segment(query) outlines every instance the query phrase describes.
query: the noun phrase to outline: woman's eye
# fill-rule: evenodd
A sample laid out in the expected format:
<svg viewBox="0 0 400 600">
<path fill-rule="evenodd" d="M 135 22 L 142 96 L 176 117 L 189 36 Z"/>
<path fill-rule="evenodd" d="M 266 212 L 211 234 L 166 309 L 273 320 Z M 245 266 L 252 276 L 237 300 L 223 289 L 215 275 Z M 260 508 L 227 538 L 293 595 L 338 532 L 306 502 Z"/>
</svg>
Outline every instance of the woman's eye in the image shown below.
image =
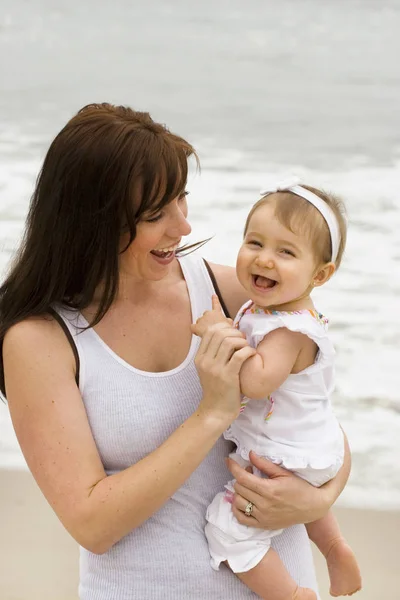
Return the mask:
<svg viewBox="0 0 400 600">
<path fill-rule="evenodd" d="M 158 221 L 162 218 L 163 214 L 161 213 L 159 214 L 149 218 L 145 219 L 145 221 L 149 223 L 153 223 Z"/>
<path fill-rule="evenodd" d="M 179 196 L 179 200 L 183 200 L 184 198 L 190 194 L 190 192 L 186 190 L 184 190 Z"/>
</svg>

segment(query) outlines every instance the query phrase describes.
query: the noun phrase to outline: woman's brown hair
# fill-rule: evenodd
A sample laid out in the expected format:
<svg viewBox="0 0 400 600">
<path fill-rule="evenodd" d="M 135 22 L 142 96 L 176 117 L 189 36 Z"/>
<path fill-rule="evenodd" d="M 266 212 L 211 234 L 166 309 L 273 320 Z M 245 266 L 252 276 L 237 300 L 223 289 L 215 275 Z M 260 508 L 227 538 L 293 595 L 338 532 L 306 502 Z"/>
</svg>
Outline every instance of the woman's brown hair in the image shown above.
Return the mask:
<svg viewBox="0 0 400 600">
<path fill-rule="evenodd" d="M 135 238 L 137 225 L 142 215 L 156 212 L 180 194 L 185 188 L 188 170 L 188 158 L 193 154 L 198 161 L 194 148 L 182 138 L 170 132 L 164 125 L 154 122 L 148 113 L 135 111 L 128 107 L 103 103 L 86 105 L 67 123 L 51 144 L 38 177 L 28 213 L 24 237 L 8 274 L 0 289 L 0 340 L 1 350 L 5 333 L 14 324 L 32 316 L 45 315 L 53 304 L 59 303 L 78 310 L 88 307 L 100 283 L 102 292 L 97 311 L 90 325 L 98 323 L 112 304 L 118 290 L 121 232 L 129 232 L 127 248 Z M 4 392 L 3 358 L 0 359 L 0 389 Z"/>
</svg>

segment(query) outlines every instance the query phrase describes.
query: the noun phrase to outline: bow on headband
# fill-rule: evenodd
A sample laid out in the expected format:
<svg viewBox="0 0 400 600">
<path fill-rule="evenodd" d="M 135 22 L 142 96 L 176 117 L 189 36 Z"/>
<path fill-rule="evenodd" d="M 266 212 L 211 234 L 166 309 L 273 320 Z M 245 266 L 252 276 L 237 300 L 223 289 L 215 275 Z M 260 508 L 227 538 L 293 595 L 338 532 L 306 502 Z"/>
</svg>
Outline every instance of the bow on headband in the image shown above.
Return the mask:
<svg viewBox="0 0 400 600">
<path fill-rule="evenodd" d="M 272 182 L 260 191 L 260 194 L 263 196 L 272 193 L 287 191 L 291 191 L 289 189 L 295 186 L 300 185 L 301 182 L 299 178 L 295 176 L 276 182 Z"/>
</svg>

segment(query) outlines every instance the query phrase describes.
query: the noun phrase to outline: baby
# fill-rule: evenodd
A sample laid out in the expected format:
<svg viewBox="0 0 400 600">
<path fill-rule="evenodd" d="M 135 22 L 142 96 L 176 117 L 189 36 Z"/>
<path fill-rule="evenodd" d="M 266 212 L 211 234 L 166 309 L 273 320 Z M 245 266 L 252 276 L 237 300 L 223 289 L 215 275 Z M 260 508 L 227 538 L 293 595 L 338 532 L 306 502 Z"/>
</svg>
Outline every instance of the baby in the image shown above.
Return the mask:
<svg viewBox="0 0 400 600">
<path fill-rule="evenodd" d="M 234 325 L 245 334 L 250 345 L 258 352 L 246 361 L 240 373 L 240 381 L 243 398 L 241 413 L 223 435 L 236 444 L 236 452 L 230 456 L 243 467 L 250 466 L 249 454 L 251 450 L 303 478 L 313 485 L 319 487 L 335 476 L 343 464 L 345 437 L 332 411 L 330 397 L 334 388 L 334 349 L 327 332 L 328 320 L 315 309 L 311 296 L 313 288 L 327 283 L 340 264 L 346 241 L 346 225 L 343 203 L 334 196 L 294 181 L 262 191 L 262 199 L 253 206 L 245 224 L 244 239 L 237 258 L 237 276 L 250 298 L 235 318 Z M 271 547 L 271 538 L 282 531 L 268 531 L 252 526 L 256 521 L 257 507 L 255 498 L 249 498 L 244 511 L 248 518 L 248 526 L 241 525 L 233 514 L 231 507 L 235 482 L 231 481 L 213 500 L 207 511 L 206 535 L 209 545 L 212 567 L 217 570 L 221 562 L 226 563 L 251 590 L 266 600 L 316 600 L 316 594 L 311 589 L 299 587 L 289 575 L 279 557 Z M 330 594 L 334 596 L 350 595 L 361 589 L 361 576 L 355 556 L 342 536 L 336 519 L 331 512 L 319 521 L 306 525 L 308 534 L 326 558 L 331 582 Z M 232 323 L 223 314 L 217 299 L 213 297 L 213 311 L 207 311 L 193 327 L 193 332 L 201 337 L 210 325 L 221 322 Z"/>
</svg>

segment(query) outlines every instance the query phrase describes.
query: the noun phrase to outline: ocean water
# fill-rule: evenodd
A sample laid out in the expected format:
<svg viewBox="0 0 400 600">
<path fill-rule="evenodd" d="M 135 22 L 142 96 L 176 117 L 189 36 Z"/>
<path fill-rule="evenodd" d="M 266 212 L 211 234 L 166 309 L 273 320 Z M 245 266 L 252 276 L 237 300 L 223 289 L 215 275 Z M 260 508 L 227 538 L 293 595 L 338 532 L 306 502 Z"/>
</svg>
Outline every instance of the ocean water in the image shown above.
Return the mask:
<svg viewBox="0 0 400 600">
<path fill-rule="evenodd" d="M 250 5 L 237 0 L 192 4 L 182 0 L 143 2 L 122 0 L 109 4 L 72 0 L 65 7 L 43 0 L 30 4 L 24 0 L 0 1 L 0 268 L 3 273 L 19 241 L 35 179 L 50 141 L 70 116 L 86 103 L 97 101 L 120 102 L 151 113 L 154 117 L 193 142 L 201 157 L 202 173 L 191 175 L 188 187 L 193 240 L 215 235 L 202 251 L 206 259 L 234 265 L 246 214 L 266 181 L 295 172 L 306 182 L 334 190 L 345 198 L 349 215 L 349 240 L 343 265 L 330 283 L 315 293 L 318 308 L 330 318 L 332 335 L 337 349 L 337 387 L 333 404 L 352 446 L 353 468 L 350 481 L 340 500 L 342 504 L 383 508 L 400 508 L 400 468 L 398 461 L 400 446 L 400 300 L 400 72 L 398 68 L 400 3 L 359 0 L 332 2 L 282 0 L 278 2 L 255 0 Z M 0 466 L 26 468 L 14 435 L 6 406 L 0 406 Z"/>
</svg>

